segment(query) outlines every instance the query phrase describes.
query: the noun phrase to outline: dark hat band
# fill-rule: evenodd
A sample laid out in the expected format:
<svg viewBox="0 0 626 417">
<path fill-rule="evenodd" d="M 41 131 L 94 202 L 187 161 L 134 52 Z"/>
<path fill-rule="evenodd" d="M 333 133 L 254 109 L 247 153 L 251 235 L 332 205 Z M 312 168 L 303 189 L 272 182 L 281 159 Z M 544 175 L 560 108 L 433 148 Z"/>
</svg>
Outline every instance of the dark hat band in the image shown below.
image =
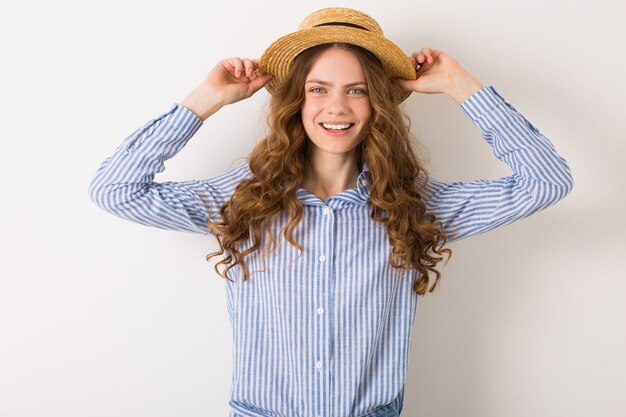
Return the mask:
<svg viewBox="0 0 626 417">
<path fill-rule="evenodd" d="M 326 22 L 328 23 L 324 23 L 320 24 L 314 26 L 316 27 L 325 26 L 344 26 L 351 27 L 363 30 L 370 31 L 364 27 L 355 24 L 344 22 Z"/>
</svg>

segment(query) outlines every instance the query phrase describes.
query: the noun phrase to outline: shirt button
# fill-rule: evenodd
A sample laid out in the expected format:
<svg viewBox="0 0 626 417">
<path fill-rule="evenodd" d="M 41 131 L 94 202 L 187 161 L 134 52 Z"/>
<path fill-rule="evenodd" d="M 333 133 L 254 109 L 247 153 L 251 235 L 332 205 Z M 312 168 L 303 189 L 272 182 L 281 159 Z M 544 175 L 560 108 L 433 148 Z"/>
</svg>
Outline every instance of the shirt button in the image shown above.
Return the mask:
<svg viewBox="0 0 626 417">
<path fill-rule="evenodd" d="M 368 180 L 363 180 L 363 184 L 364 186 L 368 186 L 369 183 Z"/>
<path fill-rule="evenodd" d="M 319 259 L 320 262 L 324 262 L 326 259 L 327 258 L 323 255 L 322 254 L 319 258 Z"/>
<path fill-rule="evenodd" d="M 317 369 L 321 369 L 323 366 L 322 362 L 320 361 L 318 361 L 315 366 L 316 366 Z"/>
<path fill-rule="evenodd" d="M 326 206 L 323 209 L 323 213 L 324 215 L 328 215 L 330 211 L 330 208 Z"/>
<path fill-rule="evenodd" d="M 324 309 L 320 307 L 320 308 L 317 309 L 317 313 L 320 315 L 324 313 Z"/>
</svg>

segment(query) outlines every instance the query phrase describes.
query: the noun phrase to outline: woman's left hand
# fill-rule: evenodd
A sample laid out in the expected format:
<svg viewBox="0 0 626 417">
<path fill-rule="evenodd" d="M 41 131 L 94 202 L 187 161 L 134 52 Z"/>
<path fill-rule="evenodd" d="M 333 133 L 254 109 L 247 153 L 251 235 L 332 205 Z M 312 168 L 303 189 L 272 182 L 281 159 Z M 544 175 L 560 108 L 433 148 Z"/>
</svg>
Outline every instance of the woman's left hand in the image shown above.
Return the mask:
<svg viewBox="0 0 626 417">
<path fill-rule="evenodd" d="M 394 79 L 397 84 L 406 89 L 414 92 L 431 94 L 434 93 L 445 93 L 460 104 L 483 87 L 482 83 L 463 68 L 458 61 L 449 55 L 442 51 L 430 48 L 422 48 L 419 52 L 414 52 L 409 57 L 411 61 L 416 69 L 416 80 Z"/>
</svg>

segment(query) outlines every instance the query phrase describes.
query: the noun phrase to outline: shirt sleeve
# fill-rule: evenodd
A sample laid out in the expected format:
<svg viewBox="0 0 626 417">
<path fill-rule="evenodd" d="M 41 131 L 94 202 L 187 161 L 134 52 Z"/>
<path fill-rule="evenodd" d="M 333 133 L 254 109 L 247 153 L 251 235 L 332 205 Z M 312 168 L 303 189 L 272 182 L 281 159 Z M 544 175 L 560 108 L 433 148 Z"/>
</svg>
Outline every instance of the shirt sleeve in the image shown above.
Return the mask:
<svg viewBox="0 0 626 417">
<path fill-rule="evenodd" d="M 496 157 L 508 165 L 514 174 L 495 180 L 480 179 L 469 182 L 443 182 L 430 177 L 425 190 L 427 211 L 435 215 L 442 223 L 450 242 L 477 235 L 521 219 L 549 207 L 565 197 L 573 189 L 573 178 L 566 160 L 559 155 L 550 141 L 507 101 L 499 95 L 493 86 L 486 86 L 477 92 L 460 105 L 463 111 L 480 130 L 484 138 L 492 148 Z"/>
<path fill-rule="evenodd" d="M 161 183 L 153 181 L 156 173 L 164 171 L 164 162 L 174 156 L 182 149 L 203 123 L 194 113 L 176 102 L 165 112 L 144 124 L 124 140 L 112 154 L 101 163 L 89 186 L 89 195 L 92 201 L 101 208 L 122 218 L 148 226 L 171 230 L 205 234 L 209 233 L 206 221 L 220 218 L 219 209 L 227 199 L 234 185 L 235 175 L 224 175 L 208 180 L 194 180 L 179 182 L 170 181 Z"/>
</svg>

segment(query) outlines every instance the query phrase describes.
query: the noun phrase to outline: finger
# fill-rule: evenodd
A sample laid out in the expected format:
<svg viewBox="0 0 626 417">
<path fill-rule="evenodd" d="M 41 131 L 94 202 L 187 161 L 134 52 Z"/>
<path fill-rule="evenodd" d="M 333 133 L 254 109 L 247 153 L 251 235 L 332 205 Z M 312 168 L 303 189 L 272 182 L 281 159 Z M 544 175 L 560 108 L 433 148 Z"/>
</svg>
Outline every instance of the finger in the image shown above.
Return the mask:
<svg viewBox="0 0 626 417">
<path fill-rule="evenodd" d="M 420 52 L 413 52 L 413 58 L 415 59 L 416 63 L 416 64 L 423 63 L 426 59 L 426 57 Z"/>
<path fill-rule="evenodd" d="M 229 74 L 234 75 L 235 73 L 235 67 L 232 61 L 232 58 L 228 58 L 221 61 L 220 61 L 218 65 L 221 65 Z"/>
<path fill-rule="evenodd" d="M 264 76 L 269 75 L 267 76 L 273 77 L 271 76 L 273 75 L 264 73 L 259 69 L 261 68 L 258 68 L 254 69 L 252 78 L 250 79 L 257 79 Z"/>
<path fill-rule="evenodd" d="M 403 88 L 403 89 L 413 91 L 412 86 L 414 82 L 413 80 L 405 80 L 400 78 L 396 78 L 392 80 L 394 81 L 393 82 Z"/>
<path fill-rule="evenodd" d="M 244 67 L 241 58 L 236 57 L 238 58 L 233 58 L 232 63 L 233 64 L 235 77 L 240 78 L 244 71 Z"/>
<path fill-rule="evenodd" d="M 253 64 L 257 76 L 270 75 L 270 74 L 263 72 L 260 67 L 260 58 L 254 58 L 256 59 L 252 59 L 251 61 Z"/>
<path fill-rule="evenodd" d="M 415 51 L 411 57 L 409 57 L 414 68 L 415 68 L 416 72 L 421 68 L 421 66 L 420 62 L 423 62 L 423 58 L 419 57 L 418 53 L 416 52 Z"/>
<path fill-rule="evenodd" d="M 246 58 L 245 57 L 242 61 L 244 67 L 245 75 L 248 77 L 252 76 L 254 70 L 253 65 L 250 59 Z"/>
<path fill-rule="evenodd" d="M 266 75 L 262 75 L 255 79 L 251 81 L 249 85 L 250 85 L 251 94 L 253 94 L 260 89 L 266 84 L 274 77 L 266 73 Z"/>
<path fill-rule="evenodd" d="M 428 63 L 432 63 L 433 59 L 432 56 L 432 52 L 431 48 L 423 48 L 422 51 L 426 58 L 426 60 Z"/>
<path fill-rule="evenodd" d="M 253 58 L 255 59 L 251 59 L 251 61 L 255 70 L 260 68 L 260 58 Z"/>
</svg>

